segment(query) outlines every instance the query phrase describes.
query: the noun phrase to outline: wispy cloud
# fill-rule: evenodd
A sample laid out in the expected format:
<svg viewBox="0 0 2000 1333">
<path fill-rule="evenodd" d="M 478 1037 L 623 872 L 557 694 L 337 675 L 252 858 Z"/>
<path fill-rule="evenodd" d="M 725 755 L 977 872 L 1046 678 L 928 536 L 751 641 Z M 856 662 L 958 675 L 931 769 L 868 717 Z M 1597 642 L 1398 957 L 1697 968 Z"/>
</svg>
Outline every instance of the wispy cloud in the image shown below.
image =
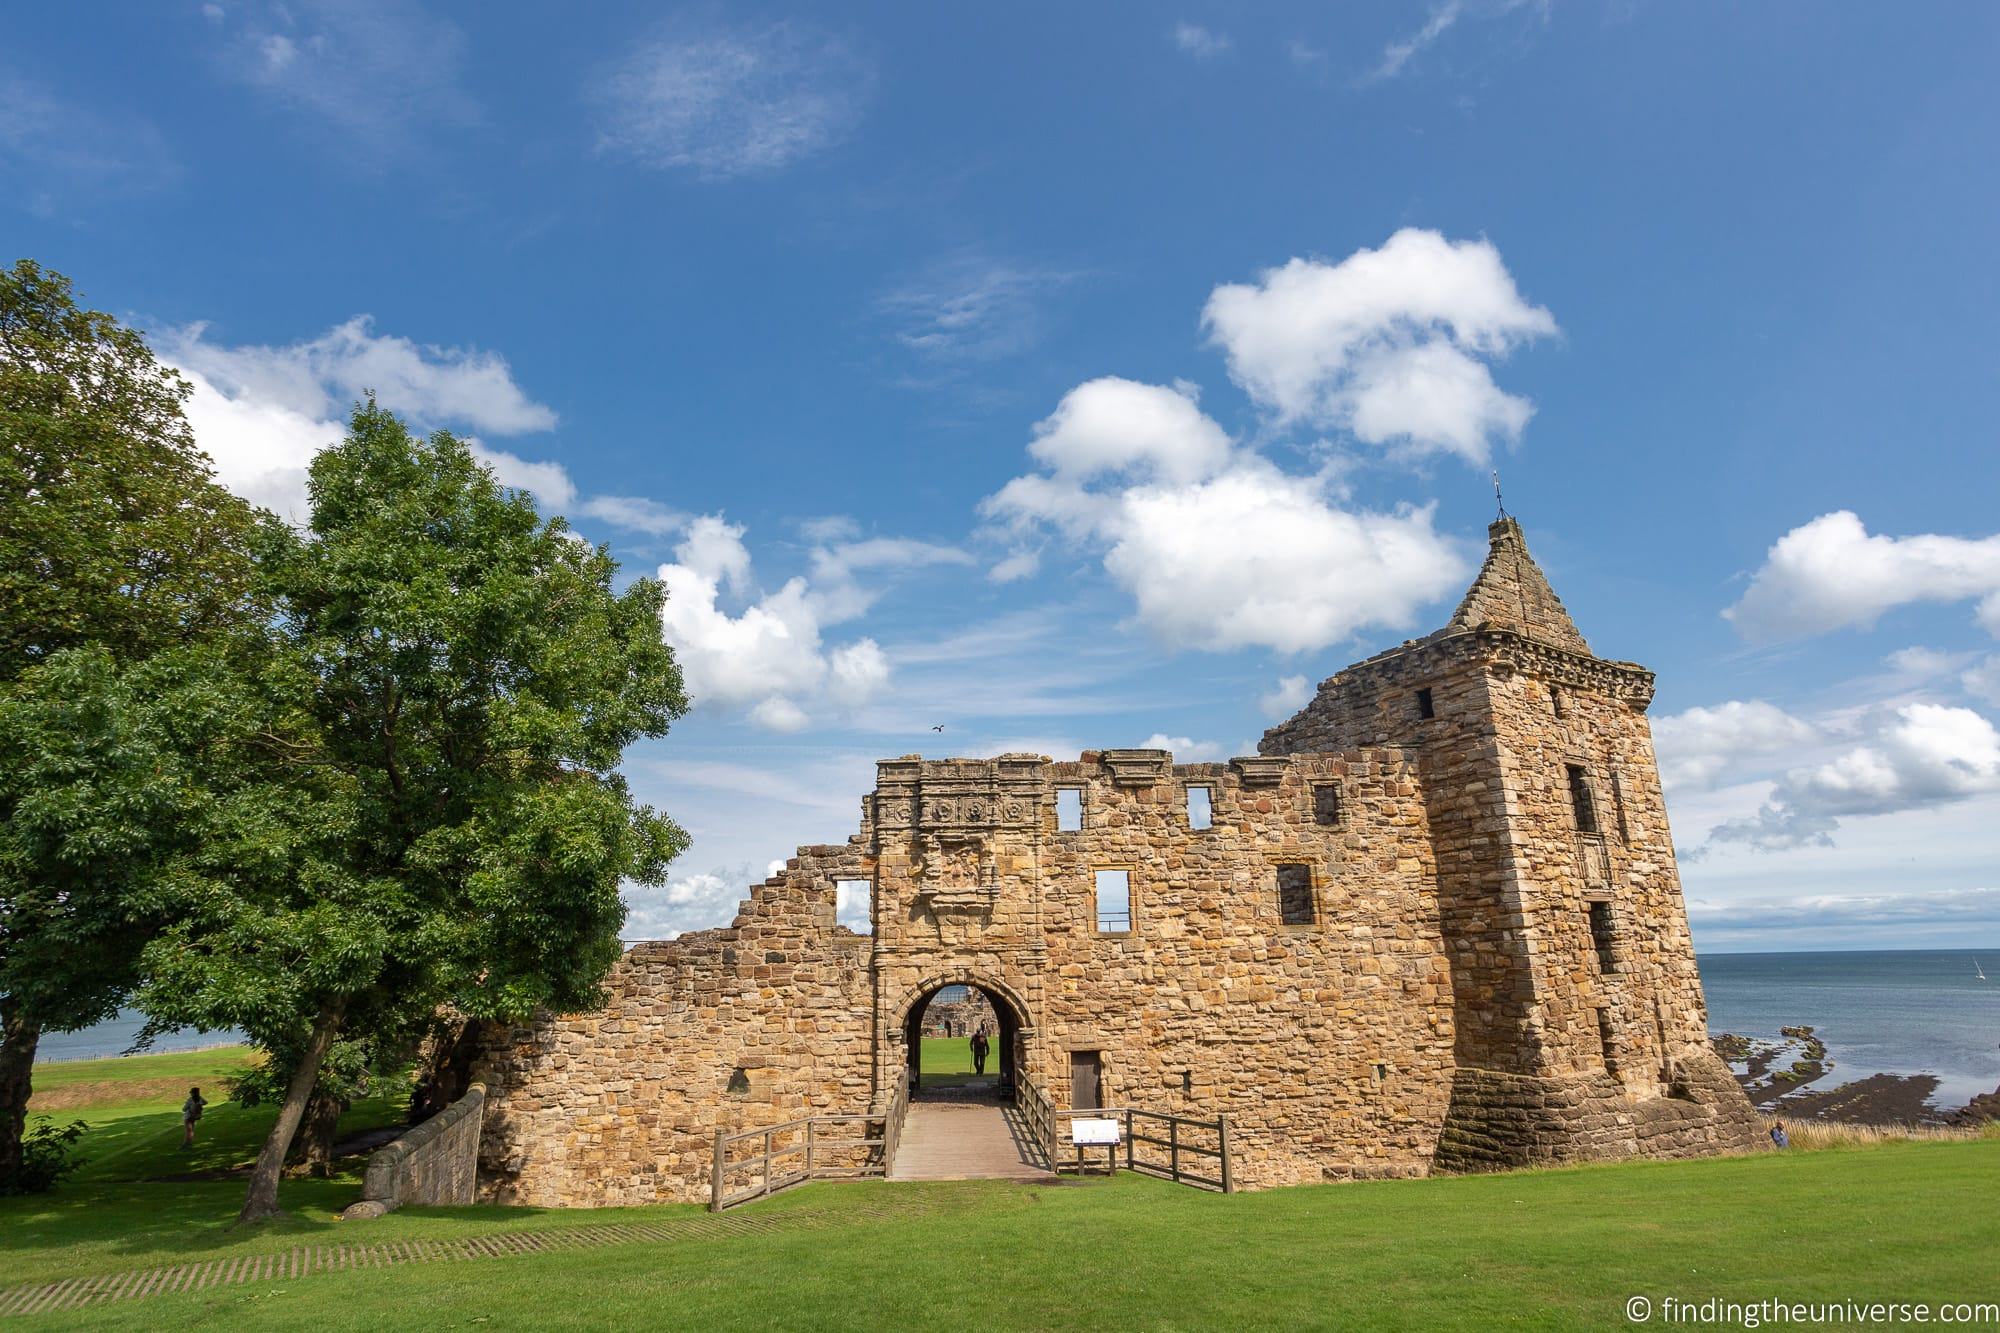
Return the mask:
<svg viewBox="0 0 2000 1333">
<path fill-rule="evenodd" d="M 114 116 L 64 100 L 44 85 L 0 67 L 0 186 L 0 193 L 44 216 L 80 198 L 125 197 L 168 186 L 179 175 L 176 160 L 163 135 L 150 123 L 136 116 Z"/>
<path fill-rule="evenodd" d="M 777 171 L 840 141 L 858 121 L 873 84 L 873 66 L 841 38 L 791 20 L 756 28 L 704 25 L 683 19 L 656 30 L 600 73 L 585 93 L 599 112 L 598 152 L 649 168 L 687 170 L 703 178 L 720 179 Z"/>
<path fill-rule="evenodd" d="M 1389 43 L 1371 77 L 1378 80 L 1391 79 L 1399 75 L 1410 60 L 1430 46 L 1459 21 L 1463 11 L 1461 0 L 1446 0 L 1432 10 L 1425 23 L 1409 36 Z"/>
<path fill-rule="evenodd" d="M 1180 21 L 1172 29 L 1172 39 L 1179 50 L 1199 60 L 1206 60 L 1223 54 L 1231 48 L 1232 41 L 1226 33 L 1212 30 L 1191 22 Z"/>
<path fill-rule="evenodd" d="M 1017 353 L 1033 345 L 1042 334 L 1047 297 L 1077 275 L 1059 269 L 995 257 L 978 250 L 966 250 L 932 261 L 883 294 L 876 303 L 897 343 L 933 361 L 987 361 Z"/>
<path fill-rule="evenodd" d="M 203 9 L 219 45 L 218 56 L 223 72 L 304 118 L 327 137 L 344 156 L 371 167 L 412 153 L 430 130 L 477 124 L 481 109 L 461 84 L 467 39 L 460 27 L 411 0 L 287 0 Z"/>
</svg>

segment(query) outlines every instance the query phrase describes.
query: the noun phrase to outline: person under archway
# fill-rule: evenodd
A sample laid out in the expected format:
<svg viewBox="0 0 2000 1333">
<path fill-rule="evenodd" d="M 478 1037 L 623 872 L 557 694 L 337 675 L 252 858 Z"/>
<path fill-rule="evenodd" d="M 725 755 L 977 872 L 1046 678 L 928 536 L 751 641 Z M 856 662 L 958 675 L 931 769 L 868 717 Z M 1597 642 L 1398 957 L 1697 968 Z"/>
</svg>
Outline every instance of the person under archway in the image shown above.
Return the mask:
<svg viewBox="0 0 2000 1333">
<path fill-rule="evenodd" d="M 970 1045 L 975 1075 L 984 1075 L 986 1061 L 990 1048 L 990 1042 L 983 1022 L 975 1030 L 970 1040 Z"/>
</svg>

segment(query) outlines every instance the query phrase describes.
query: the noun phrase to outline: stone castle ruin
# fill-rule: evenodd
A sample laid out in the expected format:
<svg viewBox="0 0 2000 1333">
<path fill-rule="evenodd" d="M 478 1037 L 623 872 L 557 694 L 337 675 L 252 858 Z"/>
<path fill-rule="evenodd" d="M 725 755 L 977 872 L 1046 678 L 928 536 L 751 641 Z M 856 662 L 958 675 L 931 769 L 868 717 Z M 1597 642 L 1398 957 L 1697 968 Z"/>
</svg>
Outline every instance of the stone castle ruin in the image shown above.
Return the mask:
<svg viewBox="0 0 2000 1333">
<path fill-rule="evenodd" d="M 1064 762 L 1037 755 L 881 761 L 856 834 L 843 844 L 807 847 L 749 895 L 731 926 L 633 947 L 614 969 L 603 1010 L 549 1018 L 490 1038 L 472 1072 L 488 1089 L 480 1168 L 486 1197 L 537 1205 L 623 1204 L 706 1198 L 713 1136 L 819 1114 L 881 1112 L 913 1078 L 925 1005 L 943 987 L 970 986 L 992 1003 L 1002 1084 L 1032 1086 L 1058 1107 L 1134 1105 L 1229 1120 L 1239 1188 L 1637 1156 L 1689 1156 L 1755 1148 L 1761 1130 L 1751 1106 L 1713 1052 L 1646 713 L 1654 679 L 1643 667 L 1595 656 L 1527 551 L 1514 519 L 1493 523 L 1486 562 L 1447 626 L 1333 675 L 1299 714 L 1267 732 L 1255 757 L 1178 766 L 1164 750 L 1098 750 Z M 872 936 L 835 924 L 841 884 L 872 895 Z"/>
</svg>

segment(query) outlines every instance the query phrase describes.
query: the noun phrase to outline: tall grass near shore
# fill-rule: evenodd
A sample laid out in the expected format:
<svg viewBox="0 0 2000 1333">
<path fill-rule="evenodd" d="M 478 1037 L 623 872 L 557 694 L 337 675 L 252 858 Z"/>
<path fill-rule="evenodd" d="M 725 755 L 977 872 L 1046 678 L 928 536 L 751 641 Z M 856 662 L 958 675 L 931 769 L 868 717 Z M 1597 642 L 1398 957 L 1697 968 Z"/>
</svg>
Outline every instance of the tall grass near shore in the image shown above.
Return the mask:
<svg viewBox="0 0 2000 1333">
<path fill-rule="evenodd" d="M 1962 1141 L 1984 1138 L 2000 1138 L 2000 1121 L 1977 1126 L 1930 1126 L 1899 1124 L 1867 1125 L 1812 1121 L 1790 1121 L 1786 1125 L 1792 1148 L 1804 1150 L 1836 1148 L 1869 1147 L 1894 1142 Z"/>
</svg>

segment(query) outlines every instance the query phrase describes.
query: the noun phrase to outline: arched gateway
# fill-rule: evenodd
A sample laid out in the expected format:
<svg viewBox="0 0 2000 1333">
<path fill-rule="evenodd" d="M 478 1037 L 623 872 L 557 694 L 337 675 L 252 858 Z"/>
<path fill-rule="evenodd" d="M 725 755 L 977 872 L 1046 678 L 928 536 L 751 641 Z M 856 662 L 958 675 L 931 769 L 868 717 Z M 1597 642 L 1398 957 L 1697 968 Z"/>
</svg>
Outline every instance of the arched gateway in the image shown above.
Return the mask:
<svg viewBox="0 0 2000 1333">
<path fill-rule="evenodd" d="M 1507 520 L 1494 524 L 1487 562 L 1447 627 L 1332 676 L 1301 713 L 1267 733 L 1255 757 L 1177 766 L 1164 750 L 1101 750 L 1062 763 L 1037 755 L 883 762 L 848 843 L 807 848 L 751 893 L 731 927 L 633 947 L 611 976 L 606 1007 L 492 1035 L 474 1069 L 488 1087 L 481 1173 L 488 1196 L 548 1206 L 701 1198 L 708 1188 L 714 1135 L 821 1115 L 884 1113 L 908 1084 L 914 1012 L 941 985 L 978 985 L 1008 1019 L 1003 1066 L 1023 1096 L 1229 1118 L 1238 1182 L 1246 1187 L 1631 1155 L 1676 1156 L 1751 1149 L 1760 1139 L 1753 1110 L 1712 1050 L 1646 716 L 1654 682 L 1643 668 L 1594 656 Z M 873 935 L 835 924 L 841 886 L 869 892 Z"/>
<path fill-rule="evenodd" d="M 922 1071 L 922 1023 L 928 1004 L 942 992 L 953 987 L 963 987 L 983 994 L 997 1018 L 999 1032 L 990 1034 L 997 1070 L 998 1089 L 1003 1093 L 1012 1091 L 1014 1069 L 1025 1048 L 1029 1027 L 1023 1002 L 1006 987 L 965 968 L 921 982 L 892 1013 L 888 1026 L 897 1036 L 897 1043 L 882 1043 L 886 1055 L 877 1079 L 878 1087 L 896 1077 L 898 1060 L 895 1052 L 900 1049 L 901 1070 L 912 1092 L 919 1090 Z"/>
</svg>

